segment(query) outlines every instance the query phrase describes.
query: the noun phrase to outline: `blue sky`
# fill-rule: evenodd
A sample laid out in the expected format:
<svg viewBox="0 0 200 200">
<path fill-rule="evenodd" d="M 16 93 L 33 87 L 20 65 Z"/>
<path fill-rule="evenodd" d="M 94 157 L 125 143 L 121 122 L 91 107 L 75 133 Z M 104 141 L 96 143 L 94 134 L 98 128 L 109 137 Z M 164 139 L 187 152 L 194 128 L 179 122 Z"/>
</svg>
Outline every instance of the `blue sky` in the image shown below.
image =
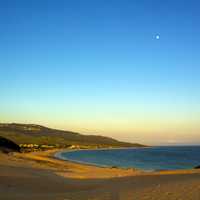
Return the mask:
<svg viewBox="0 0 200 200">
<path fill-rule="evenodd" d="M 0 83 L 1 99 L 0 108 L 1 112 L 0 119 L 3 122 L 37 123 L 53 127 L 72 130 L 92 134 L 101 134 L 128 141 L 162 144 L 175 143 L 200 143 L 199 135 L 200 99 L 200 28 L 199 24 L 200 18 L 200 2 L 192 0 L 146 1 L 117 0 L 113 1 L 93 0 L 75 0 L 71 1 L 65 0 L 33 0 L 8 0 L 0 2 Z M 160 40 L 156 39 L 156 35 L 160 35 Z"/>
</svg>

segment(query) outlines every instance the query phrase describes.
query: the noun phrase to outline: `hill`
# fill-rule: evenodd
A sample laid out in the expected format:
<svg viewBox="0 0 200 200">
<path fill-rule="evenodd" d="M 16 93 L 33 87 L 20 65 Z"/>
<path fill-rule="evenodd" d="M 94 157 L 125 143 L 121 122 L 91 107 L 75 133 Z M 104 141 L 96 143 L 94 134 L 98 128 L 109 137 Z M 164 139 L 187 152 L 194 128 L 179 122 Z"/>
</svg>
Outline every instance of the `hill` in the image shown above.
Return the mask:
<svg viewBox="0 0 200 200">
<path fill-rule="evenodd" d="M 59 147 L 63 147 L 69 145 L 86 145 L 102 147 L 109 147 L 107 146 L 116 147 L 144 147 L 144 145 L 133 143 L 122 142 L 109 137 L 107 137 L 96 135 L 85 135 L 78 133 L 48 128 L 43 126 L 32 124 L 26 124 L 6 123 L 0 123 L 0 136 L 10 139 L 18 144 L 26 144 L 49 145 L 55 145 Z"/>
</svg>

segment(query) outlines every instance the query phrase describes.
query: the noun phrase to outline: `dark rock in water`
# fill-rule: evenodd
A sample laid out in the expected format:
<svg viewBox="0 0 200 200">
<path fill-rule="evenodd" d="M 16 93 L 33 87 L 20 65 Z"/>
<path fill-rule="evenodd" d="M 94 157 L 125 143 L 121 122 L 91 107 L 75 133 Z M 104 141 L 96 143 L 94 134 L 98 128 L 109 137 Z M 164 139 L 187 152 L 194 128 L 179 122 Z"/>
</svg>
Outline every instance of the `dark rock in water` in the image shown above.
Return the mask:
<svg viewBox="0 0 200 200">
<path fill-rule="evenodd" d="M 19 145 L 18 145 L 12 141 L 3 137 L 0 136 L 0 151 L 4 153 L 15 152 L 20 152 L 20 148 Z"/>
<path fill-rule="evenodd" d="M 119 168 L 116 166 L 111 166 L 111 168 Z"/>
<path fill-rule="evenodd" d="M 195 167 L 193 168 L 195 169 L 200 169 L 200 165 Z"/>
</svg>

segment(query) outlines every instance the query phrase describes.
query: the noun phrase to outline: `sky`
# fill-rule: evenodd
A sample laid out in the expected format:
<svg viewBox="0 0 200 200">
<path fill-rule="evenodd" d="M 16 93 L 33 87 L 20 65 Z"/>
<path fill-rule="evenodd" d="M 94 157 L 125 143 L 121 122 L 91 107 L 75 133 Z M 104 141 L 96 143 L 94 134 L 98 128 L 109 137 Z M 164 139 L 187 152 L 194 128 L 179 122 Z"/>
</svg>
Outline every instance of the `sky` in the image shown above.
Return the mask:
<svg viewBox="0 0 200 200">
<path fill-rule="evenodd" d="M 87 134 L 99 134 L 130 142 L 138 142 L 148 144 L 164 145 L 185 144 L 200 144 L 200 28 L 199 24 L 200 18 L 200 2 L 196 0 L 169 0 L 165 1 L 155 0 L 58 0 L 0 0 L 0 122 L 34 123 L 56 128 L 81 132 Z"/>
</svg>

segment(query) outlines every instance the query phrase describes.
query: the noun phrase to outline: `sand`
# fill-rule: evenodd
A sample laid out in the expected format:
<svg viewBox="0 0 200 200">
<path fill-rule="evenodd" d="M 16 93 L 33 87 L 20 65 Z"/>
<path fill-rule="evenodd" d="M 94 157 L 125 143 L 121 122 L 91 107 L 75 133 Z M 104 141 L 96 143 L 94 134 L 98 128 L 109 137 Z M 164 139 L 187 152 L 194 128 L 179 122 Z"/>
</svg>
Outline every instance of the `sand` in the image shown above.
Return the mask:
<svg viewBox="0 0 200 200">
<path fill-rule="evenodd" d="M 67 161 L 63 161 L 53 158 L 53 154 L 57 151 L 53 150 L 54 151 L 20 154 L 16 153 L 11 155 L 0 154 L 0 200 L 200 200 L 200 170 L 184 170 L 170 171 L 154 172 L 148 173 L 133 169 L 102 168 L 93 166 L 79 164 Z"/>
</svg>

